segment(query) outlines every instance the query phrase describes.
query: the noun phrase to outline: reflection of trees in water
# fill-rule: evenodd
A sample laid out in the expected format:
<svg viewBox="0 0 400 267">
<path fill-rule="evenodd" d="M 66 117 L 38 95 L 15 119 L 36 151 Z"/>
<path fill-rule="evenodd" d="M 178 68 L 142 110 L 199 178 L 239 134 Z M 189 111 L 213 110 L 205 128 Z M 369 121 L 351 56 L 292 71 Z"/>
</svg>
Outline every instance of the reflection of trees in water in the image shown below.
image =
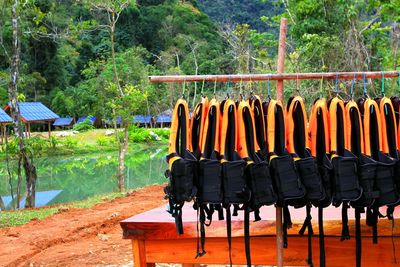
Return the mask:
<svg viewBox="0 0 400 267">
<path fill-rule="evenodd" d="M 53 157 L 37 159 L 38 173 L 37 191 L 60 190 L 64 190 L 49 204 L 53 204 L 77 200 L 81 200 L 94 195 L 117 191 L 117 185 L 116 174 L 118 162 L 115 153 L 99 154 L 62 157 Z M 161 183 L 165 180 L 163 175 L 164 171 L 167 167 L 164 157 L 167 149 L 164 145 L 133 151 L 128 154 L 125 163 L 127 168 L 126 183 L 129 189 L 140 187 L 150 184 Z M 10 194 L 6 181 L 6 174 L 0 171 L 0 193 L 4 196 Z"/>
</svg>

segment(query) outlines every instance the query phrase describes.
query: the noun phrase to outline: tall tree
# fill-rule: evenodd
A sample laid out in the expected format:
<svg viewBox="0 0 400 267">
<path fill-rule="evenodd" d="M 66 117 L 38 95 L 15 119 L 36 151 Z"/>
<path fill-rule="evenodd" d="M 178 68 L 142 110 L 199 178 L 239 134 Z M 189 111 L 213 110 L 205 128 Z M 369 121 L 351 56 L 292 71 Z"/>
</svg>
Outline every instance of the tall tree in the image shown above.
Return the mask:
<svg viewBox="0 0 400 267">
<path fill-rule="evenodd" d="M 10 101 L 10 105 L 11 115 L 13 119 L 14 130 L 17 135 L 18 149 L 18 168 L 19 170 L 22 162 L 26 179 L 26 197 L 25 208 L 34 207 L 35 203 L 36 181 L 37 177 L 36 168 L 31 157 L 29 158 L 24 136 L 24 126 L 20 117 L 20 111 L 18 103 L 18 85 L 19 75 L 20 53 L 20 44 L 19 19 L 19 14 L 21 7 L 18 0 L 14 0 L 11 10 L 12 26 L 12 49 L 10 67 L 10 73 L 11 79 L 8 88 L 8 93 Z"/>
<path fill-rule="evenodd" d="M 135 93 L 134 89 L 128 86 L 122 86 L 118 75 L 116 58 L 115 43 L 115 36 L 116 26 L 121 14 L 128 6 L 137 4 L 134 0 L 98 0 L 94 1 L 90 1 L 89 4 L 94 12 L 99 16 L 99 27 L 106 29 L 109 33 L 111 48 L 111 56 L 113 68 L 113 84 L 110 84 L 109 89 L 112 92 L 115 85 L 116 86 L 118 94 L 113 104 L 114 126 L 118 147 L 119 154 L 118 155 L 118 166 L 117 177 L 119 189 L 121 192 L 125 190 L 124 174 L 125 164 L 125 158 L 128 148 L 129 137 L 128 132 L 129 125 L 130 123 L 129 116 L 121 116 L 122 121 L 121 123 L 124 129 L 123 138 L 119 138 L 117 128 L 117 116 L 118 112 L 114 109 L 121 108 L 129 108 L 130 105 L 126 106 L 127 102 Z"/>
</svg>

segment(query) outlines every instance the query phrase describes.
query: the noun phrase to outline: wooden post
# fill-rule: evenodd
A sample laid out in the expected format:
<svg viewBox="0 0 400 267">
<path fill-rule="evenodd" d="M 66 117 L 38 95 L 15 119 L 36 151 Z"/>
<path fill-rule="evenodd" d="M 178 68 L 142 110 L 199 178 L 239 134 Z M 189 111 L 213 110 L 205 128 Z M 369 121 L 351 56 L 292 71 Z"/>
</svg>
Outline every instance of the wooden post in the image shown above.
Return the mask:
<svg viewBox="0 0 400 267">
<path fill-rule="evenodd" d="M 27 135 L 29 139 L 31 137 L 30 128 L 30 124 L 28 121 L 27 125 L 28 135 Z"/>
<path fill-rule="evenodd" d="M 283 237 L 282 214 L 282 207 L 276 207 L 276 242 L 277 264 L 278 267 L 283 267 Z M 280 24 L 280 31 L 279 40 L 278 55 L 277 70 L 277 74 L 282 74 L 284 71 L 284 64 L 286 44 L 287 22 L 287 18 L 282 18 Z M 284 84 L 283 80 L 278 80 L 276 87 L 276 96 L 277 100 L 283 101 L 284 91 Z"/>
<path fill-rule="evenodd" d="M 52 122 L 48 121 L 48 136 L 50 140 L 51 134 L 51 123 Z"/>
</svg>

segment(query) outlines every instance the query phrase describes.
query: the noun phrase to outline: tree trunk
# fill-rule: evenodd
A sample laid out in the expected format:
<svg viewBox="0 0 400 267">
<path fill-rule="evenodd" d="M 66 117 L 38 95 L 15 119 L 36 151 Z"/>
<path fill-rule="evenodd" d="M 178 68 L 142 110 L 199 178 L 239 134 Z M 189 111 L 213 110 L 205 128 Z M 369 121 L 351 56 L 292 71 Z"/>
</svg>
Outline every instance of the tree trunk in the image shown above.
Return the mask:
<svg viewBox="0 0 400 267">
<path fill-rule="evenodd" d="M 11 201 L 13 209 L 16 209 L 16 205 L 14 199 L 14 191 L 12 181 L 13 178 L 12 173 L 10 168 L 9 155 L 8 148 L 9 150 L 8 143 L 8 137 L 6 133 L 5 145 L 6 147 L 6 165 L 8 177 L 8 181 L 10 190 L 11 197 Z"/>
<path fill-rule="evenodd" d="M 129 125 L 128 123 L 124 123 L 124 134 L 123 143 L 119 142 L 119 155 L 118 160 L 119 158 L 118 169 L 118 175 L 117 173 L 119 191 L 124 193 L 125 189 L 124 172 L 125 167 L 124 162 L 128 147 L 128 136 Z"/>
<path fill-rule="evenodd" d="M 121 95 L 125 95 L 124 94 L 121 87 L 118 74 L 116 65 L 115 52 L 115 26 L 116 22 L 115 17 L 115 13 L 112 13 L 112 20 L 110 30 L 111 47 L 111 51 L 113 66 L 114 77 L 114 81 L 117 85 Z"/>
<path fill-rule="evenodd" d="M 36 168 L 28 158 L 26 146 L 25 146 L 23 125 L 21 120 L 17 97 L 18 87 L 20 52 L 18 22 L 18 15 L 17 11 L 18 7 L 18 0 L 15 0 L 12 9 L 12 57 L 10 67 L 11 80 L 8 87 L 8 94 L 11 101 L 10 107 L 11 115 L 13 119 L 15 133 L 17 134 L 18 146 L 18 154 L 19 160 L 22 160 L 26 178 L 26 192 L 27 196 L 25 204 L 25 207 L 34 207 L 35 201 Z"/>
<path fill-rule="evenodd" d="M 5 206 L 1 196 L 0 194 L 0 208 L 3 212 L 5 210 Z"/>
</svg>

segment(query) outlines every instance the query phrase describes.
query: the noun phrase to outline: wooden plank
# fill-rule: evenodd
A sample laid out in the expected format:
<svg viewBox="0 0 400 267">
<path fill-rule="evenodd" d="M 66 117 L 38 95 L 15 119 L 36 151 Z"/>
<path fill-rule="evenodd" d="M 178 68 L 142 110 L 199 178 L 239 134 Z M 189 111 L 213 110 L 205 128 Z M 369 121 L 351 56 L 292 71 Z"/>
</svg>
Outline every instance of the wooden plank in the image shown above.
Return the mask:
<svg viewBox="0 0 400 267">
<path fill-rule="evenodd" d="M 183 83 L 184 81 L 189 82 L 199 82 L 203 81 L 210 82 L 239 82 L 256 81 L 279 80 L 319 80 L 323 78 L 326 80 L 336 79 L 337 74 L 340 80 L 350 80 L 354 79 L 354 74 L 356 79 L 360 80 L 364 79 L 364 73 L 368 79 L 378 79 L 382 78 L 382 71 L 372 71 L 370 72 L 346 72 L 306 73 L 297 73 L 267 74 L 247 74 L 225 75 L 180 75 L 158 76 L 150 76 L 149 78 L 150 82 L 156 83 L 167 82 L 178 82 Z M 385 78 L 396 78 L 400 75 L 398 71 L 384 71 L 383 73 Z"/>
<path fill-rule="evenodd" d="M 184 239 L 173 242 L 173 247 L 170 240 L 152 240 L 146 241 L 146 250 L 148 262 L 169 263 L 198 264 L 229 264 L 228 247 L 226 238 L 206 238 L 206 249 L 207 253 L 202 257 L 195 259 L 196 245 L 196 239 Z M 394 261 L 391 238 L 380 238 L 378 245 L 373 245 L 371 238 L 367 239 L 363 239 L 363 245 L 362 266 L 397 266 Z M 351 266 L 355 266 L 355 239 L 348 240 L 343 242 L 337 237 L 326 237 L 326 250 L 327 260 L 326 265 L 336 267 Z M 259 265 L 274 265 L 276 261 L 275 244 L 275 237 L 253 237 L 251 241 L 252 264 Z M 307 243 L 305 238 L 299 237 L 289 239 L 289 248 L 285 250 L 284 262 L 288 266 L 305 266 L 307 255 Z M 232 258 L 233 264 L 246 265 L 246 260 L 244 249 L 244 239 L 237 237 L 232 239 Z M 319 256 L 318 239 L 316 236 L 313 240 L 313 261 L 315 266 L 319 266 Z M 400 246 L 400 241 L 398 238 L 394 240 L 396 246 Z"/>
<path fill-rule="evenodd" d="M 134 261 L 134 266 L 141 267 L 147 266 L 146 257 L 146 255 L 145 242 L 142 240 L 133 239 L 132 241 L 132 245 Z"/>
<path fill-rule="evenodd" d="M 190 205 L 185 205 L 183 209 L 183 215 L 184 235 L 177 235 L 174 219 L 165 211 L 165 207 L 160 207 L 132 217 L 120 222 L 123 230 L 124 239 L 177 239 L 194 238 L 197 236 L 196 229 L 197 224 L 196 213 Z M 251 221 L 250 228 L 250 232 L 252 236 L 275 236 L 275 211 L 274 207 L 261 207 L 260 214 L 263 221 L 255 222 Z M 325 234 L 328 236 L 341 236 L 341 208 L 329 207 L 324 210 L 324 220 Z M 217 214 L 214 214 L 213 221 L 210 227 L 206 227 L 206 233 L 208 237 L 226 237 L 226 221 L 218 221 Z M 296 235 L 301 227 L 306 216 L 305 209 L 296 209 L 289 207 L 291 214 L 293 223 L 293 227 L 289 230 L 289 234 Z M 232 218 L 232 236 L 243 236 L 243 213 L 239 211 L 239 216 Z M 380 219 L 378 223 L 379 236 L 391 236 L 391 222 L 386 219 Z M 362 235 L 366 237 L 370 237 L 372 232 L 370 227 L 366 226 L 365 221 L 365 214 L 362 214 Z M 349 209 L 349 224 L 351 236 L 355 233 L 354 214 L 354 209 Z M 313 218 L 313 227 L 316 234 L 318 233 L 317 216 L 317 209 L 313 208 L 311 214 Z M 400 236 L 400 219 L 396 219 L 394 231 L 395 235 Z M 396 207 L 394 214 L 395 218 L 400 218 L 400 207 Z M 385 210 L 380 210 L 384 214 Z"/>
</svg>

